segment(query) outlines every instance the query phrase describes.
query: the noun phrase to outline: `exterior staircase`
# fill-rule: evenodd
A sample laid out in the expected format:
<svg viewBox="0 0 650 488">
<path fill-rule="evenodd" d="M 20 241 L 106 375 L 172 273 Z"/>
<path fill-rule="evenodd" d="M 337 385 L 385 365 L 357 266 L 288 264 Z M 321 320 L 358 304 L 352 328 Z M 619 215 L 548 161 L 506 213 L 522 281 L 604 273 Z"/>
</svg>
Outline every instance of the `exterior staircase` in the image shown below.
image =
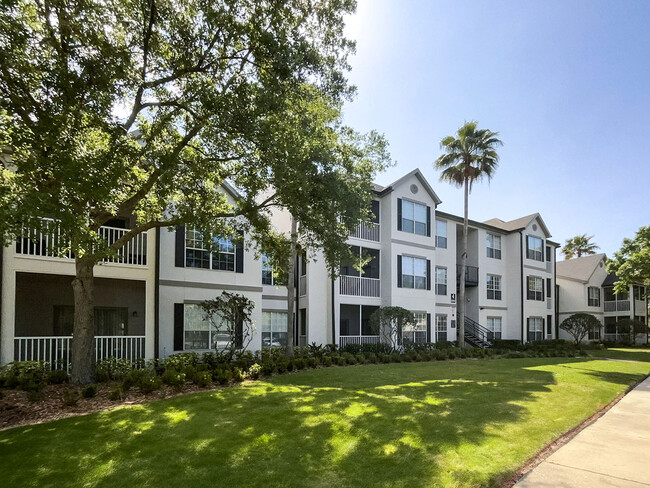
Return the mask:
<svg viewBox="0 0 650 488">
<path fill-rule="evenodd" d="M 464 334 L 466 343 L 471 346 L 485 349 L 491 346 L 492 344 L 489 338 L 490 333 L 488 329 L 468 317 L 465 317 L 465 330 Z"/>
</svg>

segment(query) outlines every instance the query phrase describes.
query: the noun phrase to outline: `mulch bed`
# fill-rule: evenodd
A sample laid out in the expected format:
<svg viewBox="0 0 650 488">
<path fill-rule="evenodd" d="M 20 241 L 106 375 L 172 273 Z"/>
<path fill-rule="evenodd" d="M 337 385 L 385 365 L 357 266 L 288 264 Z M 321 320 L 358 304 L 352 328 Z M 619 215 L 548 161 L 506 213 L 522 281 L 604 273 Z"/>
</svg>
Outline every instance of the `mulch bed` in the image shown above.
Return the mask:
<svg viewBox="0 0 650 488">
<path fill-rule="evenodd" d="M 86 399 L 80 397 L 76 406 L 66 406 L 63 401 L 64 390 L 76 389 L 71 385 L 49 385 L 44 388 L 42 400 L 36 401 L 30 401 L 27 392 L 19 390 L 2 390 L 3 395 L 0 399 L 0 430 L 6 429 L 18 426 L 36 424 L 64 418 L 98 412 L 125 405 L 135 405 L 151 401 L 199 391 L 215 390 L 223 387 L 217 385 L 207 388 L 200 388 L 192 384 L 187 383 L 181 392 L 165 385 L 159 390 L 147 395 L 140 393 L 136 387 L 124 394 L 124 399 L 117 401 L 108 399 L 110 392 L 117 384 L 97 384 L 97 393 L 95 397 Z"/>
</svg>

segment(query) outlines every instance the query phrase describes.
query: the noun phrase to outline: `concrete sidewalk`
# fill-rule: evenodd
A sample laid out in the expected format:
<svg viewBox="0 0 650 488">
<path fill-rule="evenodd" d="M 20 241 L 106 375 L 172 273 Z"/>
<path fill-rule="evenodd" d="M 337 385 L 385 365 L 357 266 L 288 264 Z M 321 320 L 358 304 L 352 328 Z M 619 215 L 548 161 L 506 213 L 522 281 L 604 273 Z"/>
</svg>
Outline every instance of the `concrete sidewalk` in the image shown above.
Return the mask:
<svg viewBox="0 0 650 488">
<path fill-rule="evenodd" d="M 520 488 L 551 488 L 650 487 L 650 378 L 647 378 L 601 417 L 579 433 L 530 472 L 514 486 Z"/>
</svg>

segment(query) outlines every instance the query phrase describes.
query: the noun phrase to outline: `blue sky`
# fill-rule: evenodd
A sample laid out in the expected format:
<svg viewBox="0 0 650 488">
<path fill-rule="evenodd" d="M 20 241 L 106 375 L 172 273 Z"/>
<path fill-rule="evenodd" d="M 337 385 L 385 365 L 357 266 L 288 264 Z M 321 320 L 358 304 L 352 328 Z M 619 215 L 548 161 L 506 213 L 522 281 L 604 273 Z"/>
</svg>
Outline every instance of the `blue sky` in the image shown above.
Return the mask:
<svg viewBox="0 0 650 488">
<path fill-rule="evenodd" d="M 387 136 L 395 166 L 376 179 L 384 185 L 419 166 L 442 200 L 441 210 L 462 215 L 462 191 L 440 181 L 432 163 L 440 154 L 439 141 L 468 120 L 477 120 L 480 126 L 499 132 L 504 145 L 499 152 L 501 161 L 494 180 L 477 185 L 470 196 L 470 218 L 482 221 L 494 217 L 508 220 L 539 211 L 557 243 L 577 234 L 595 235 L 594 240 L 610 257 L 620 246 L 623 237 L 632 237 L 641 225 L 650 225 L 648 198 L 650 179 L 650 1 L 496 1 L 360 0 L 356 15 L 347 20 L 347 36 L 357 41 L 357 53 L 351 60 L 350 81 L 358 87 L 358 97 L 344 108 L 345 122 L 360 131 L 375 129 Z"/>
</svg>

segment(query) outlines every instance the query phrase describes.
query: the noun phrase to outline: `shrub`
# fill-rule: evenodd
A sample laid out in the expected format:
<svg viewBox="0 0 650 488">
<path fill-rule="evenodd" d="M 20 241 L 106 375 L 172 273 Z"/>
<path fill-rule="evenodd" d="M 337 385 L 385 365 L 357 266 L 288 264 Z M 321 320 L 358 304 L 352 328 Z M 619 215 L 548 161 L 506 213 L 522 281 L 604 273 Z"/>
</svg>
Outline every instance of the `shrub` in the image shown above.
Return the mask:
<svg viewBox="0 0 650 488">
<path fill-rule="evenodd" d="M 319 366 L 320 362 L 319 358 L 317 357 L 310 357 L 306 359 L 307 363 L 307 366 L 311 368 L 316 368 Z"/>
<path fill-rule="evenodd" d="M 361 364 L 365 364 L 367 361 L 366 355 L 364 353 L 360 353 L 356 355 L 355 356 L 355 357 L 358 363 Z"/>
<path fill-rule="evenodd" d="M 264 359 L 261 364 L 261 374 L 268 376 L 274 374 L 276 371 L 281 373 L 286 371 L 286 363 L 283 370 L 281 372 L 280 369 L 279 364 L 275 364 L 277 363 L 271 359 Z"/>
<path fill-rule="evenodd" d="M 196 366 L 198 367 L 188 365 L 183 368 L 182 372 L 185 376 L 186 380 L 193 382 L 195 382 L 198 373 L 198 369 L 203 365 Z"/>
<path fill-rule="evenodd" d="M 397 363 L 402 362 L 402 355 L 398 352 L 396 351 L 390 354 L 390 360 L 391 362 L 395 362 Z"/>
<path fill-rule="evenodd" d="M 218 368 L 213 374 L 213 380 L 221 384 L 225 384 L 229 383 L 232 379 L 233 375 L 232 371 L 229 369 L 224 369 Z"/>
<path fill-rule="evenodd" d="M 156 376 L 152 373 L 141 377 L 138 383 L 138 386 L 142 394 L 149 394 L 161 388 L 162 384 L 161 378 Z M 149 371 L 148 369 L 143 371 Z"/>
<path fill-rule="evenodd" d="M 96 397 L 97 391 L 97 386 L 95 385 L 89 385 L 85 387 L 84 387 L 81 392 L 82 397 L 87 399 Z"/>
<path fill-rule="evenodd" d="M 251 365 L 248 371 L 248 373 L 249 377 L 253 379 L 257 379 L 261 376 L 262 372 L 262 368 L 259 364 L 255 363 L 255 364 Z"/>
<path fill-rule="evenodd" d="M 336 358 L 336 364 L 339 366 L 345 366 L 347 363 L 346 358 L 342 356 L 340 356 Z"/>
<path fill-rule="evenodd" d="M 9 388 L 18 388 L 27 391 L 40 391 L 45 386 L 50 370 L 48 364 L 41 361 L 21 361 L 10 363 L 2 369 L 2 383 Z"/>
<path fill-rule="evenodd" d="M 384 353 L 380 353 L 378 357 L 382 363 L 390 363 L 391 359 L 391 354 Z"/>
<path fill-rule="evenodd" d="M 47 379 L 48 383 L 53 384 L 61 384 L 66 383 L 69 379 L 69 375 L 65 370 L 61 369 L 55 369 L 57 370 L 49 371 Z"/>
<path fill-rule="evenodd" d="M 208 371 L 202 371 L 197 373 L 194 381 L 197 386 L 201 388 L 206 388 L 212 385 L 212 374 Z"/>
<path fill-rule="evenodd" d="M 319 359 L 322 358 L 325 353 L 325 347 L 321 345 L 319 345 L 314 342 L 313 342 L 307 346 L 307 352 L 309 356 L 314 357 Z"/>
<path fill-rule="evenodd" d="M 246 373 L 240 368 L 236 366 L 232 368 L 232 379 L 237 382 L 239 382 L 243 381 L 246 377 Z"/>
<path fill-rule="evenodd" d="M 517 340 L 493 340 L 492 343 L 492 347 L 496 349 L 501 349 L 512 350 L 516 349 L 521 346 L 521 342 Z"/>
<path fill-rule="evenodd" d="M 302 357 L 294 357 L 291 362 L 293 363 L 293 368 L 296 372 L 297 371 L 304 368 L 305 367 L 305 363 Z"/>
<path fill-rule="evenodd" d="M 124 393 L 122 387 L 120 386 L 114 386 L 116 387 L 112 388 L 109 394 L 109 399 L 112 401 L 122 401 L 124 397 Z"/>
<path fill-rule="evenodd" d="M 344 360 L 346 364 L 348 364 L 352 365 L 357 363 L 357 359 L 355 355 L 349 352 L 344 352 L 341 356 Z"/>
<path fill-rule="evenodd" d="M 328 367 L 332 366 L 333 362 L 333 358 L 330 356 L 324 356 L 321 361 L 324 366 Z"/>
<path fill-rule="evenodd" d="M 103 382 L 111 380 L 115 380 L 122 381 L 130 373 L 133 368 L 133 365 L 130 360 L 113 358 L 112 357 L 100 360 L 96 365 L 95 370 L 95 374 L 97 382 Z"/>
<path fill-rule="evenodd" d="M 183 370 L 186 366 L 196 366 L 199 362 L 199 355 L 195 352 L 186 352 L 184 353 L 174 354 L 168 357 L 163 363 L 164 369 L 174 369 L 179 372 Z"/>
<path fill-rule="evenodd" d="M 177 391 L 181 391 L 186 381 L 186 377 L 185 373 L 178 372 L 176 369 L 171 368 L 166 370 L 161 377 L 162 382 L 167 385 L 173 387 Z"/>
<path fill-rule="evenodd" d="M 79 393 L 77 389 L 67 389 L 63 391 L 62 402 L 64 406 L 76 406 L 80 398 Z"/>
<path fill-rule="evenodd" d="M 376 363 L 378 362 L 378 358 L 376 354 L 372 352 L 368 352 L 365 356 L 368 363 Z"/>
</svg>

